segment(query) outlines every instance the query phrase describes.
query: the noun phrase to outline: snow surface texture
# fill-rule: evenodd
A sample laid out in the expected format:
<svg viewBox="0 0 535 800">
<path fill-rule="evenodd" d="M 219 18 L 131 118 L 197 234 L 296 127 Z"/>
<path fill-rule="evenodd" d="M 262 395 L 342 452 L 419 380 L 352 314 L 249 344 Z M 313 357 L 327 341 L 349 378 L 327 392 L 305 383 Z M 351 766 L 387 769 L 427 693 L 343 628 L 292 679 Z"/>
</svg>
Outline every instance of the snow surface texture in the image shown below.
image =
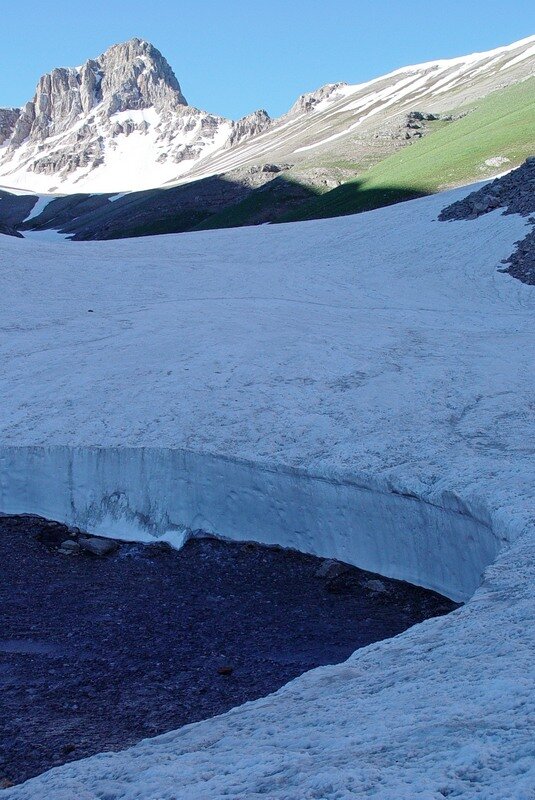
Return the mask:
<svg viewBox="0 0 535 800">
<path fill-rule="evenodd" d="M 533 428 L 533 289 L 496 270 L 526 229 L 526 219 L 496 211 L 472 221 L 437 223 L 439 209 L 470 191 L 466 189 L 349 217 L 295 224 L 122 241 L 57 244 L 2 240 L 2 430 L 0 511 L 45 513 L 101 532 L 180 536 L 185 527 L 205 527 L 223 535 L 273 541 L 369 565 L 443 589 L 453 597 L 471 594 L 486 564 L 485 581 L 462 609 L 356 653 L 347 663 L 313 670 L 270 696 L 221 716 L 139 744 L 124 753 L 106 754 L 63 766 L 4 793 L 7 799 L 200 800 L 226 798 L 437 800 L 447 797 L 529 800 L 535 798 L 535 762 L 533 758 L 535 611 L 532 588 L 535 575 Z"/>
</svg>

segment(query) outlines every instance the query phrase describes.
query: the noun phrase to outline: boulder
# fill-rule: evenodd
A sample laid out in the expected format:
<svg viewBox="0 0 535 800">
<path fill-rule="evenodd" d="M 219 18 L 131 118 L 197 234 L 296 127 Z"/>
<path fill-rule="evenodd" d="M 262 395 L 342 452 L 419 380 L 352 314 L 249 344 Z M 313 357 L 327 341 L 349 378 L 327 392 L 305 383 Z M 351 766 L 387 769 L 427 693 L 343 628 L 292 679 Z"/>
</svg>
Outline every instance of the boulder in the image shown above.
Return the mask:
<svg viewBox="0 0 535 800">
<path fill-rule="evenodd" d="M 332 559 L 324 560 L 315 573 L 316 577 L 322 578 L 331 579 L 348 572 L 352 569 L 350 565 Z"/>
<path fill-rule="evenodd" d="M 64 555 L 69 555 L 78 554 L 81 549 L 79 543 L 72 539 L 69 539 L 62 542 L 58 552 Z"/>
<path fill-rule="evenodd" d="M 372 579 L 365 582 L 364 587 L 368 590 L 375 594 L 388 594 L 388 590 L 385 584 L 381 581 L 376 579 Z"/>
<path fill-rule="evenodd" d="M 79 545 L 82 550 L 96 556 L 105 556 L 115 552 L 118 548 L 118 544 L 115 540 L 96 537 L 80 537 L 79 541 Z"/>
</svg>

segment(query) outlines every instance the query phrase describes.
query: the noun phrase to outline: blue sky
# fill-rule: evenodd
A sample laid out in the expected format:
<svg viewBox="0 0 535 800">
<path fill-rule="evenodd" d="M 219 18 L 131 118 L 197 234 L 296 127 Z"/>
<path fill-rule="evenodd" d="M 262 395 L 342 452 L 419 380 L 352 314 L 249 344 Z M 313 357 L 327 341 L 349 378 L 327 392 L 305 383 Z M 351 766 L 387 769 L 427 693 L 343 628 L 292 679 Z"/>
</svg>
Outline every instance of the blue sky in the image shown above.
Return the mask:
<svg viewBox="0 0 535 800">
<path fill-rule="evenodd" d="M 535 34 L 535 3 L 528 0 L 443 0 L 364 1 L 268 0 L 187 1 L 157 0 L 83 0 L 27 0 L 23 5 L 9 0 L 0 0 L 2 45 L 0 59 L 0 105 L 20 105 L 32 97 L 38 76 L 56 66 L 73 66 L 99 54 L 111 44 L 136 36 L 149 40 L 161 50 L 174 69 L 188 102 L 209 111 L 236 118 L 262 106 L 272 115 L 284 113 L 300 93 L 334 81 L 360 82 L 407 64 L 488 49 Z"/>
</svg>

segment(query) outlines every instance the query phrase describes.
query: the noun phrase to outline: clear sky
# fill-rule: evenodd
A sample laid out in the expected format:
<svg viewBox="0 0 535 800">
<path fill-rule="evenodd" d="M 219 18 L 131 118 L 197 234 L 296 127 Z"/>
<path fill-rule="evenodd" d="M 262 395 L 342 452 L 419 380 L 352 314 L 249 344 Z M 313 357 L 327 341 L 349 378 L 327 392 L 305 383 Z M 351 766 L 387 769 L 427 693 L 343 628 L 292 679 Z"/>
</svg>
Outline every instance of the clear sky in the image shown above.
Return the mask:
<svg viewBox="0 0 535 800">
<path fill-rule="evenodd" d="M 263 106 L 273 117 L 286 111 L 299 94 L 334 81 L 361 82 L 405 65 L 489 49 L 535 34 L 535 1 L 527 0 L 204 0 L 41 0 L 0 0 L 1 41 L 0 56 L 0 106 L 21 105 L 32 97 L 39 76 L 56 66 L 74 66 L 101 53 L 107 46 L 137 36 L 148 40 L 161 50 L 173 68 L 189 103 L 234 119 Z"/>
</svg>

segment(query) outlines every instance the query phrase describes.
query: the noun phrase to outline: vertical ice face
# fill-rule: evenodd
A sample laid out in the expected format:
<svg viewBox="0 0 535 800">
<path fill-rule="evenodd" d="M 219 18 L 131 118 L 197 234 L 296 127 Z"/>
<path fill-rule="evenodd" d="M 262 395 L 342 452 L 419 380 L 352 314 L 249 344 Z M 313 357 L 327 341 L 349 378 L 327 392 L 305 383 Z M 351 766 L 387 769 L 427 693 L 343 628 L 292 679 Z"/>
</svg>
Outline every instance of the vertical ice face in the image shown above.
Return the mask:
<svg viewBox="0 0 535 800">
<path fill-rule="evenodd" d="M 35 513 L 103 535 L 132 540 L 152 541 L 155 537 L 181 547 L 189 530 L 200 529 L 237 540 L 254 540 L 327 557 L 333 557 L 382 574 L 425 586 L 459 601 L 466 601 L 479 585 L 485 567 L 494 560 L 501 544 L 488 521 L 455 509 L 455 505 L 440 507 L 420 499 L 368 488 L 350 480 L 330 480 L 291 469 L 266 469 L 252 463 L 185 451 L 161 448 L 50 447 L 0 448 L 1 476 L 0 507 L 4 513 Z"/>
</svg>

